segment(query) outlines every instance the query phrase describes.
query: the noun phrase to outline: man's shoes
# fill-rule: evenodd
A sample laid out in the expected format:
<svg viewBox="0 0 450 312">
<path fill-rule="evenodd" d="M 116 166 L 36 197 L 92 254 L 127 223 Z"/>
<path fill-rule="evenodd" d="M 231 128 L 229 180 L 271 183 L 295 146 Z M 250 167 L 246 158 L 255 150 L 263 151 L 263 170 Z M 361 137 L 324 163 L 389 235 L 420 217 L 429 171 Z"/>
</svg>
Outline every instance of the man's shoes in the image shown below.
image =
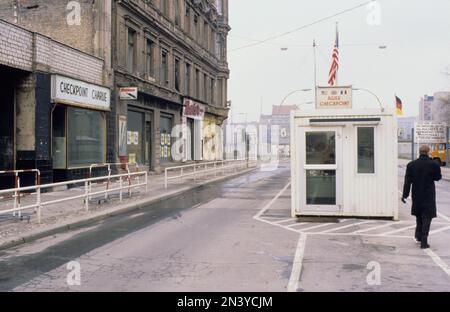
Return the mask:
<svg viewBox="0 0 450 312">
<path fill-rule="evenodd" d="M 427 239 L 427 236 L 423 236 L 425 237 L 422 237 L 421 244 L 421 249 L 426 249 L 430 248 L 430 244 L 429 246 Z"/>
</svg>

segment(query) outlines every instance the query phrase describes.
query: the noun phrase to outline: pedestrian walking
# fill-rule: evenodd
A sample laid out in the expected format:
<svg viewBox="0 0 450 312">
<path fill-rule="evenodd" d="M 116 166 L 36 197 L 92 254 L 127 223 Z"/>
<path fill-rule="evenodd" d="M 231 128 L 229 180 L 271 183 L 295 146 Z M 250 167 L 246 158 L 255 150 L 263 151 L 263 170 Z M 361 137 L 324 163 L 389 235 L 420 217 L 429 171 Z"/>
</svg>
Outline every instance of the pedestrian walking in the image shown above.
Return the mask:
<svg viewBox="0 0 450 312">
<path fill-rule="evenodd" d="M 409 196 L 412 184 L 412 205 L 411 214 L 416 217 L 416 225 L 415 238 L 417 242 L 420 242 L 422 249 L 429 248 L 428 237 L 432 219 L 437 217 L 435 182 L 442 178 L 440 165 L 429 157 L 430 147 L 426 145 L 422 145 L 419 150 L 420 155 L 418 159 L 410 162 L 407 166 L 404 184 L 402 200 L 405 204 Z"/>
</svg>

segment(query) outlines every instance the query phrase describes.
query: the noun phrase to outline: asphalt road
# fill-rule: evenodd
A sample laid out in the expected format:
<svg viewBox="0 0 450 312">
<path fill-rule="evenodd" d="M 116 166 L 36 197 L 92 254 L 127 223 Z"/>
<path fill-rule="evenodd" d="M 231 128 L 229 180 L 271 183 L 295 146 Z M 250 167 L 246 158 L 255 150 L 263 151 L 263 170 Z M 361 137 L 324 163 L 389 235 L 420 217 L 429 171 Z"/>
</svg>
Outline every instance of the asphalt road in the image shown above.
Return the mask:
<svg viewBox="0 0 450 312">
<path fill-rule="evenodd" d="M 287 164 L 282 164 L 277 170 L 268 172 L 256 171 L 228 181 L 213 184 L 191 193 L 128 215 L 121 215 L 73 232 L 58 235 L 0 253 L 0 290 L 9 291 L 257 291 L 450 291 L 450 182 L 438 182 L 438 203 L 441 216 L 433 221 L 432 230 L 436 232 L 430 237 L 431 250 L 423 251 L 413 242 L 412 235 L 414 223 L 407 205 L 401 205 L 400 222 L 350 219 L 317 221 L 308 219 L 301 222 L 290 217 L 290 171 Z M 73 274 L 79 263 L 81 285 L 69 285 L 68 282 L 77 281 Z M 403 168 L 398 168 L 401 177 Z"/>
</svg>

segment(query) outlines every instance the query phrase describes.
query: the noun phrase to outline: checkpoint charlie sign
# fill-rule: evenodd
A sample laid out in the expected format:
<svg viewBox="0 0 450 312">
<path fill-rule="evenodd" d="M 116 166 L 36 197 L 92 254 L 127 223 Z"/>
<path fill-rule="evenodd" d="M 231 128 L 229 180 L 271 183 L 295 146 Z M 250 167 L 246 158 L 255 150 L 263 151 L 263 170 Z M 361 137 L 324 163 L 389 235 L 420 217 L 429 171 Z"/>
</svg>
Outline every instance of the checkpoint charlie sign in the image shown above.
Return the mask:
<svg viewBox="0 0 450 312">
<path fill-rule="evenodd" d="M 92 84 L 59 75 L 52 75 L 52 100 L 59 103 L 93 109 L 108 111 L 110 110 L 110 89 L 105 87 Z"/>
<path fill-rule="evenodd" d="M 352 86 L 326 87 L 317 87 L 316 94 L 316 109 L 352 109 Z"/>
</svg>

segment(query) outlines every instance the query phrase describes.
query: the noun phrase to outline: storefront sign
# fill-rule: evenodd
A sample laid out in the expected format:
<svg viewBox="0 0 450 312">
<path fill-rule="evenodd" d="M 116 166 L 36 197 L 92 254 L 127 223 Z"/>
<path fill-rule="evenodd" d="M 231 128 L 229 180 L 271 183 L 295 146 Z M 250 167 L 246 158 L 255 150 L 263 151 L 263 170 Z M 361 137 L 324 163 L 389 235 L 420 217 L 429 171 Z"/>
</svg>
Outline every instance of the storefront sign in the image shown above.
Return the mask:
<svg viewBox="0 0 450 312">
<path fill-rule="evenodd" d="M 446 123 L 420 122 L 416 122 L 414 128 L 415 142 L 420 143 L 420 142 L 425 143 L 441 143 L 445 142 L 446 138 Z"/>
<path fill-rule="evenodd" d="M 317 92 L 316 109 L 352 109 L 352 87 L 317 87 Z"/>
<path fill-rule="evenodd" d="M 69 78 L 57 75 L 52 75 L 52 100 L 59 103 L 99 110 L 110 110 L 110 89 L 100 86 Z"/>
<path fill-rule="evenodd" d="M 205 106 L 202 104 L 193 101 L 188 99 L 185 99 L 184 101 L 183 116 L 186 117 L 198 120 L 203 120 L 205 112 Z"/>
<path fill-rule="evenodd" d="M 119 93 L 120 99 L 123 100 L 137 100 L 138 98 L 138 88 L 136 87 L 128 87 L 126 88 L 120 88 Z"/>
</svg>

